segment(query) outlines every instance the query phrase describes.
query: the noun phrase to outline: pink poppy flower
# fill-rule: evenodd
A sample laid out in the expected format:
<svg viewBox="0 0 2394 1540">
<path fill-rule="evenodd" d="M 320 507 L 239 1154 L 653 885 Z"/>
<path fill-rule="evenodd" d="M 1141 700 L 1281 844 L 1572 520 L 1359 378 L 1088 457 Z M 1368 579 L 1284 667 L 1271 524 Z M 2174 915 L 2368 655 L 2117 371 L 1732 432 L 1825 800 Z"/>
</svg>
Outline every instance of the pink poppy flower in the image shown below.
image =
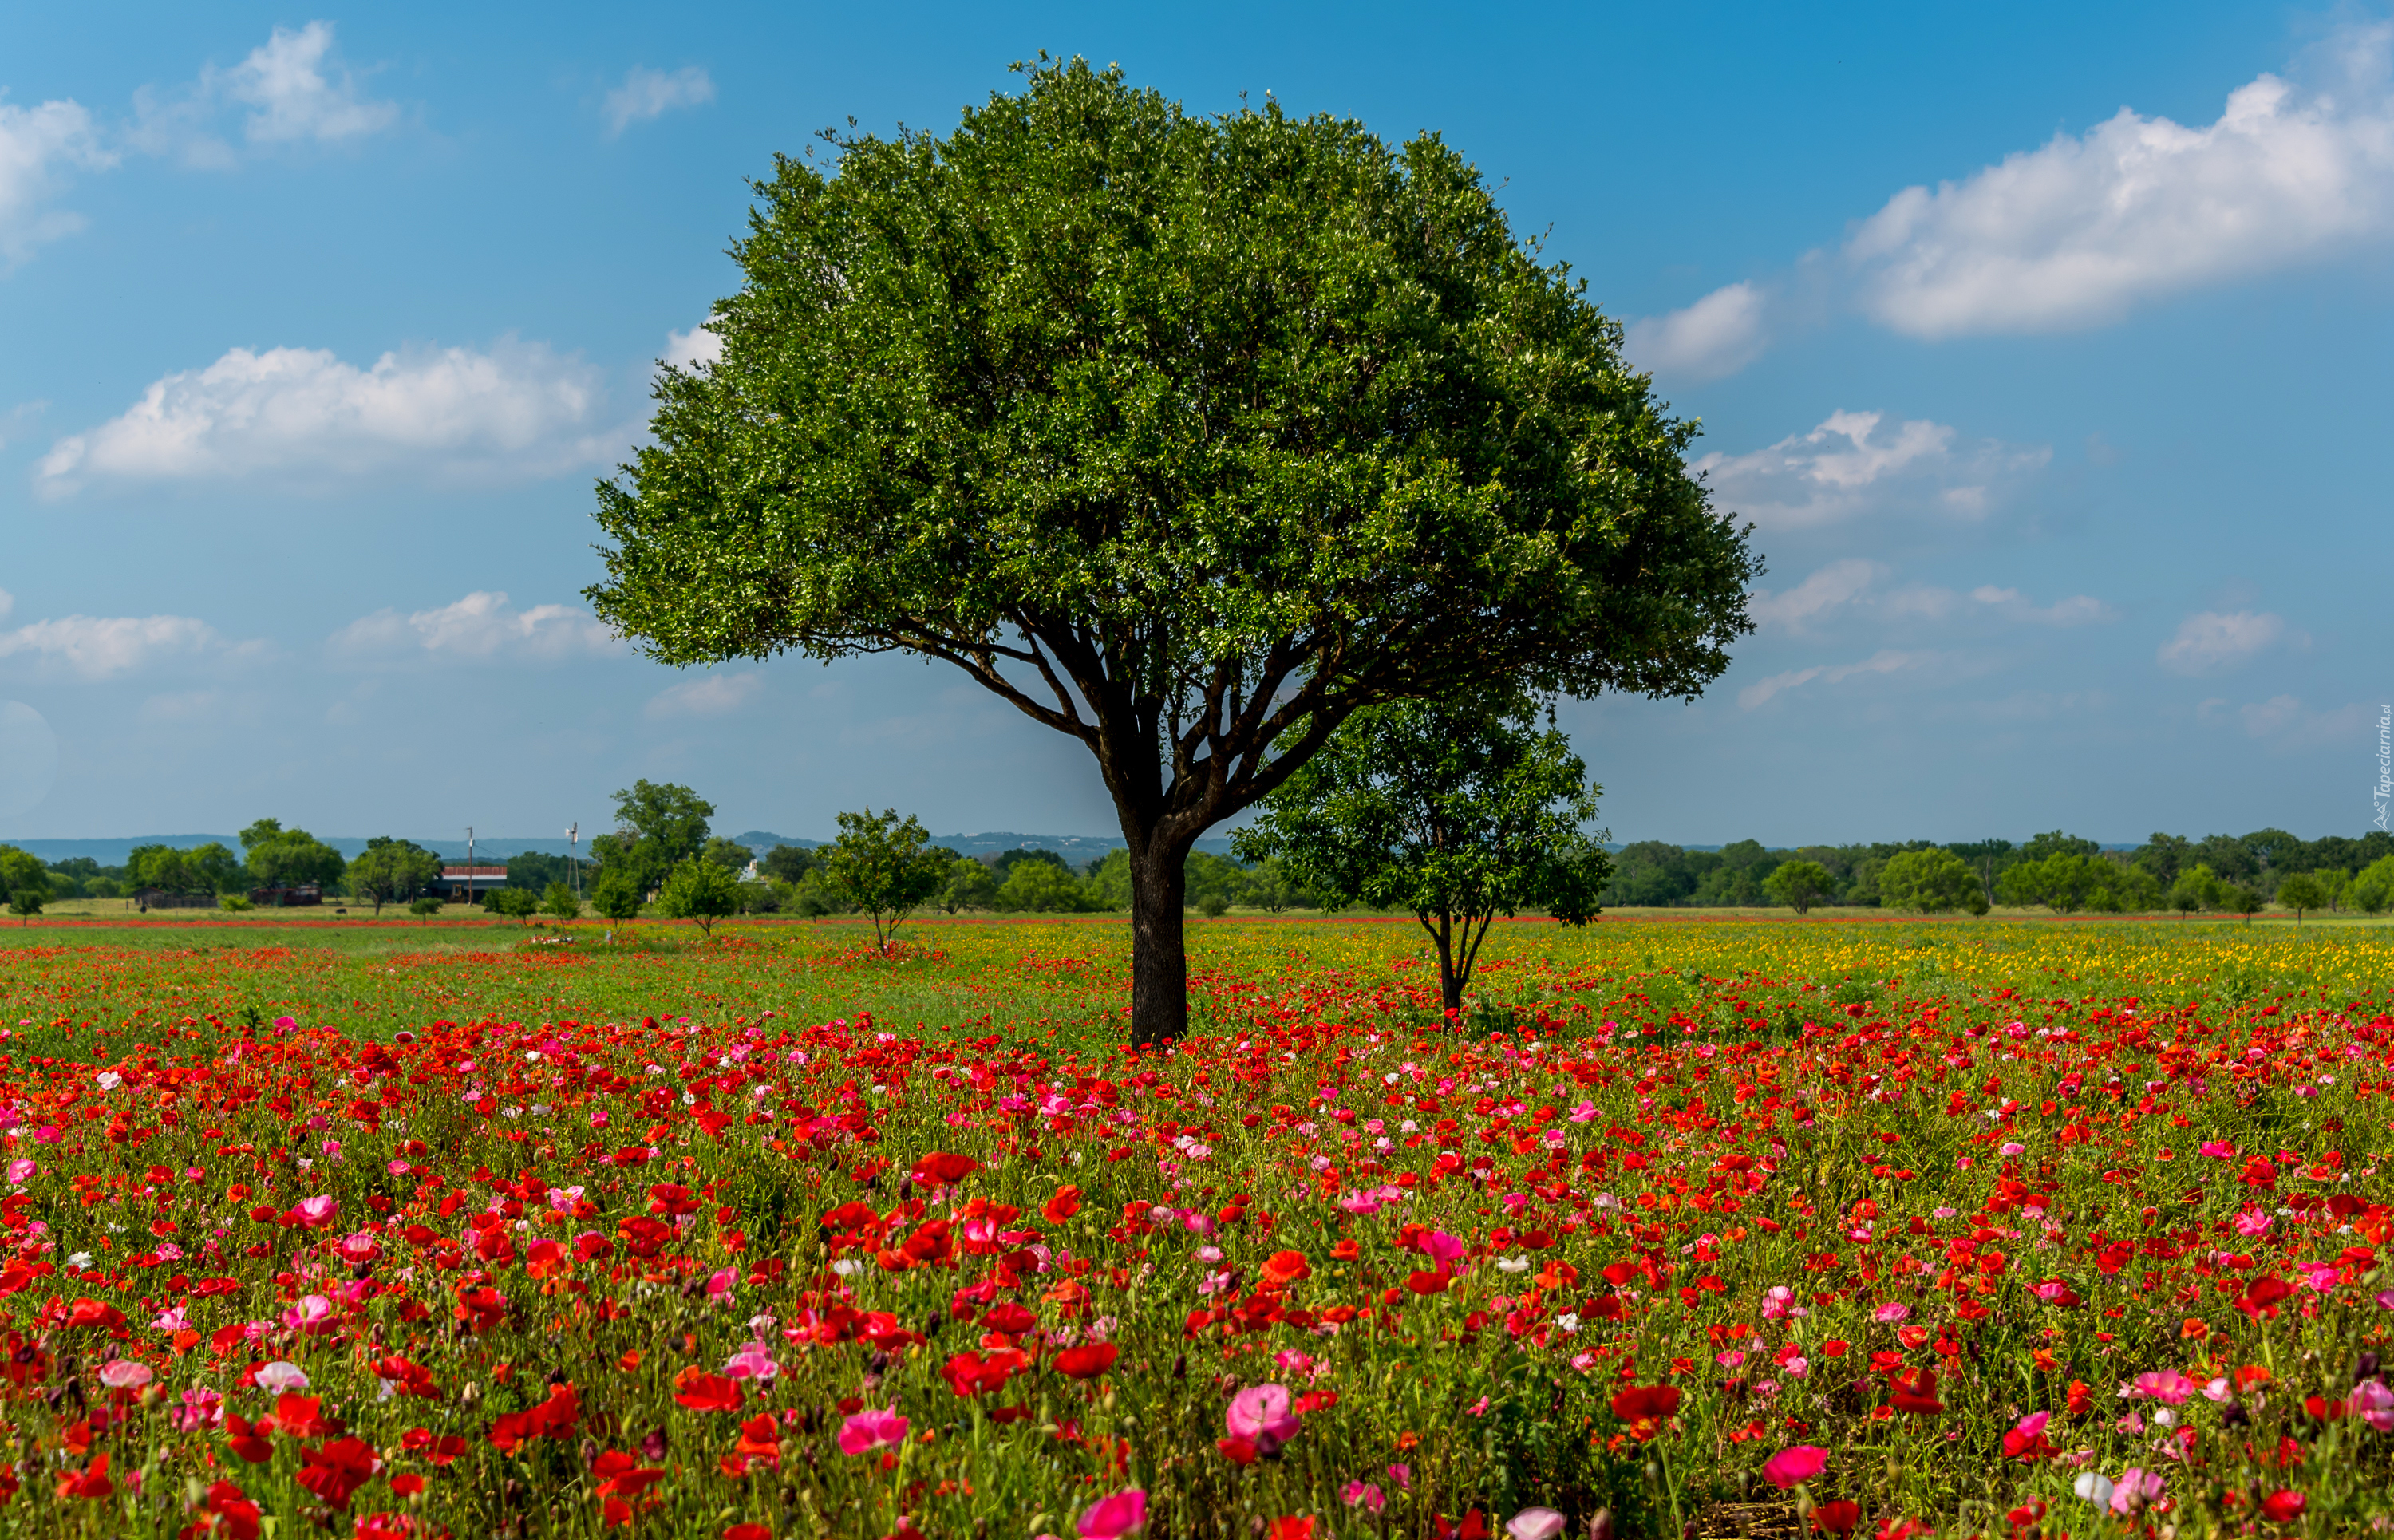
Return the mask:
<svg viewBox="0 0 2394 1540">
<path fill-rule="evenodd" d="M 1145 1492 L 1140 1489 L 1128 1489 L 1104 1497 L 1081 1515 L 1077 1528 L 1084 1540 L 1117 1540 L 1121 1537 L 1137 1533 L 1145 1527 Z"/>
<path fill-rule="evenodd" d="M 1349 1507 L 1362 1507 L 1376 1515 L 1386 1508 L 1387 1497 L 1377 1483 L 1369 1483 L 1359 1481 L 1349 1481 L 1341 1490 L 1342 1500 Z"/>
<path fill-rule="evenodd" d="M 176 1431 L 187 1432 L 195 1431 L 219 1424 L 223 1415 L 223 1399 L 218 1392 L 204 1387 L 198 1387 L 185 1391 L 171 1418 Z"/>
<path fill-rule="evenodd" d="M 340 1211 L 336 1198 L 327 1194 L 309 1197 L 300 1201 L 294 1210 L 301 1224 L 309 1229 L 322 1228 L 331 1223 Z"/>
<path fill-rule="evenodd" d="M 2233 1159 L 2237 1152 L 2233 1144 L 2226 1141 L 2218 1140 L 2208 1140 L 2201 1143 L 2199 1147 L 2201 1154 L 2218 1159 Z"/>
<path fill-rule="evenodd" d="M 865 1409 L 847 1417 L 837 1436 L 838 1446 L 844 1453 L 854 1455 L 880 1447 L 901 1444 L 909 1429 L 909 1420 L 893 1409 Z"/>
<path fill-rule="evenodd" d="M 2112 1513 L 2132 1518 L 2163 1494 L 2165 1484 L 2164 1477 L 2159 1473 L 2129 1467 L 2114 1483 L 2109 1506 Z"/>
<path fill-rule="evenodd" d="M 2172 1407 L 2181 1405 L 2193 1395 L 2198 1387 L 2187 1376 L 2175 1369 L 2143 1373 L 2121 1391 L 2124 1399 L 2149 1398 L 2158 1400 Z"/>
<path fill-rule="evenodd" d="M 1767 1461 L 1763 1468 L 1764 1478 L 1779 1488 L 1789 1488 L 1818 1476 L 1825 1469 L 1828 1452 L 1821 1446 L 1798 1445 L 1782 1450 Z"/>
<path fill-rule="evenodd" d="M 2394 1432 L 2394 1390 L 2378 1379 L 2364 1380 L 2355 1388 L 2352 1398 L 2353 1413 L 2378 1432 Z"/>
<path fill-rule="evenodd" d="M 21 1157 L 9 1161 L 7 1170 L 7 1180 L 11 1184 L 22 1184 L 35 1175 L 38 1168 L 35 1162 L 31 1159 Z"/>
<path fill-rule="evenodd" d="M 1565 1517 L 1555 1509 L 1539 1507 L 1532 1507 L 1522 1510 L 1506 1522 L 1506 1533 L 1515 1540 L 1555 1540 L 1565 1529 Z"/>
<path fill-rule="evenodd" d="M 147 1385 L 155 1377 L 149 1365 L 137 1360 L 115 1359 L 101 1366 L 99 1376 L 102 1383 L 112 1389 L 132 1389 Z"/>
<path fill-rule="evenodd" d="M 1278 1384 L 1265 1384 L 1242 1390 L 1233 1398 L 1226 1413 L 1226 1426 L 1230 1437 L 1253 1440 L 1266 1454 L 1287 1442 L 1299 1429 L 1299 1419 L 1292 1411 L 1287 1388 Z"/>
</svg>

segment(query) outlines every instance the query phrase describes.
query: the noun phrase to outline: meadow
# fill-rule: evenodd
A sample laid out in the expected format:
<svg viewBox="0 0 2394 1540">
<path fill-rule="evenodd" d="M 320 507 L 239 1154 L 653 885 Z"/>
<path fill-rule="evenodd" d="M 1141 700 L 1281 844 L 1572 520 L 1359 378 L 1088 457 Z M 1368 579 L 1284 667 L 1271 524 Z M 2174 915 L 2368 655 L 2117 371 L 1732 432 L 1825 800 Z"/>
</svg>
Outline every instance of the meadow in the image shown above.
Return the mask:
<svg viewBox="0 0 2394 1540">
<path fill-rule="evenodd" d="M 2377 1363 L 2388 1324 L 2394 937 L 2382 928 L 2122 922 L 1703 920 L 1499 924 L 1464 1016 L 1437 1011 L 1436 970 L 1410 920 L 1192 921 L 1193 1037 L 1168 1056 L 1123 1049 L 1127 933 L 1118 920 L 912 923 L 888 958 L 838 923 L 663 927 L 230 923 L 0 927 L 1 1534 L 936 1536 L 1798 1535 L 2348 1535 L 2394 1530 L 2394 1399 Z"/>
</svg>

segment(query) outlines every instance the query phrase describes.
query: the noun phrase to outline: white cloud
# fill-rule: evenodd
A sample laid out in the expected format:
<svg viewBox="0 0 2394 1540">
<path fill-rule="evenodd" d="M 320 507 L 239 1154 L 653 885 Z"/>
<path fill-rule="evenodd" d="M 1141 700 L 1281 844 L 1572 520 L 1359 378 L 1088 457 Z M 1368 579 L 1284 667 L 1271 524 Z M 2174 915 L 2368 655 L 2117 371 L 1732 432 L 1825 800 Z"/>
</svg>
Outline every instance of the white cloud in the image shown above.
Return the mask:
<svg viewBox="0 0 2394 1540">
<path fill-rule="evenodd" d="M 1769 344 L 1764 326 L 1765 299 L 1761 291 L 1751 283 L 1741 282 L 1717 290 L 1686 308 L 1657 317 L 1639 318 L 1626 325 L 1625 351 L 1643 369 L 1701 381 L 1733 374 L 1760 354 Z"/>
<path fill-rule="evenodd" d="M 333 24 L 317 20 L 296 33 L 280 27 L 239 65 L 218 76 L 211 71 L 207 77 L 229 97 L 254 109 L 245 125 L 246 137 L 254 143 L 285 143 L 303 140 L 333 141 L 377 132 L 398 120 L 397 105 L 364 99 L 346 69 L 330 80 L 324 67 L 333 47 Z"/>
<path fill-rule="evenodd" d="M 388 608 L 355 621 L 330 638 L 327 646 L 335 655 L 355 661 L 393 661 L 428 654 L 441 660 L 484 661 L 505 659 L 555 661 L 572 657 L 614 655 L 625 651 L 624 643 L 589 612 L 566 605 L 545 604 L 520 611 L 511 607 L 505 592 L 478 591 L 449 606 L 403 615 Z"/>
<path fill-rule="evenodd" d="M 15 602 L 14 596 L 5 589 L 0 589 L 0 620 L 5 620 L 13 611 Z"/>
<path fill-rule="evenodd" d="M 174 373 L 151 384 L 137 404 L 100 427 L 59 441 L 38 465 L 37 482 L 46 493 L 64 494 L 93 480 L 151 481 L 282 476 L 318 480 L 367 479 L 499 480 L 546 475 L 608 462 L 630 440 L 631 427 L 599 427 L 602 398 L 598 372 L 580 361 L 507 338 L 485 351 L 461 348 L 388 353 L 362 370 L 322 349 L 235 348 L 204 369 Z"/>
<path fill-rule="evenodd" d="M 704 322 L 685 332 L 668 331 L 668 345 L 663 361 L 667 364 L 686 371 L 702 364 L 711 365 L 719 361 L 722 351 L 721 338 Z"/>
<path fill-rule="evenodd" d="M 114 165 L 117 157 L 101 146 L 86 109 L 71 100 L 50 100 L 29 109 L 0 101 L 0 273 L 23 262 L 38 245 L 83 228 L 80 216 L 46 206 L 63 185 L 71 168 L 99 169 Z"/>
<path fill-rule="evenodd" d="M 2281 639 L 2285 629 L 2282 618 L 2273 613 L 2248 612 L 2224 613 L 2206 612 L 2190 615 L 2183 621 L 2175 636 L 2158 649 L 2157 661 L 2172 672 L 2191 676 L 2211 672 L 2244 660 Z"/>
<path fill-rule="evenodd" d="M 645 714 L 653 720 L 679 717 L 717 717 L 733 712 L 752 700 L 764 684 L 763 675 L 754 672 L 704 676 L 670 686 L 646 703 Z"/>
<path fill-rule="evenodd" d="M 2218 121 L 2194 129 L 2124 109 L 2079 138 L 2065 134 L 1961 180 L 1903 190 L 1856 230 L 1845 251 L 1860 270 L 1864 309 L 1883 324 L 1920 338 L 2081 327 L 2115 320 L 2138 301 L 2295 265 L 2394 230 L 2394 94 L 2387 86 L 2387 26 L 2346 33 L 2333 57 L 2344 78 L 2335 89 L 2306 90 L 2266 73 L 2232 93 Z"/>
<path fill-rule="evenodd" d="M 1983 517 L 2000 493 L 2050 461 L 2049 448 L 2008 445 L 1991 441 L 1957 449 L 1955 428 L 1929 421 L 1911 419 L 1884 431 L 1885 414 L 1838 410 L 1808 434 L 1791 436 L 1763 450 L 1733 456 L 1713 452 L 1698 460 L 1694 468 L 1707 478 L 1717 505 L 1770 529 L 1794 529 L 1830 524 L 1885 508 L 1935 512 L 1963 520 Z"/>
<path fill-rule="evenodd" d="M 141 703 L 137 714 L 142 721 L 154 723 L 182 723 L 212 719 L 221 714 L 222 698 L 217 691 L 202 690 L 151 695 Z"/>
<path fill-rule="evenodd" d="M 191 617 L 166 615 L 108 618 L 74 615 L 34 623 L 0 634 L 0 658 L 27 655 L 86 679 L 107 678 L 172 657 L 216 652 L 253 652 L 263 650 L 259 642 L 233 646 L 207 624 Z"/>
<path fill-rule="evenodd" d="M 1932 660 L 1936 654 L 1888 650 L 1857 663 L 1835 665 L 1817 665 L 1774 675 L 1741 690 L 1738 698 L 1741 707 L 1750 710 L 1761 705 L 1779 693 L 1819 680 L 1833 685 L 1859 676 L 1889 674 L 1914 667 Z"/>
<path fill-rule="evenodd" d="M 1847 559 L 1823 566 L 1794 587 L 1776 593 L 1756 589 L 1749 601 L 1749 612 L 1759 624 L 1780 625 L 1799 633 L 1808 622 L 1859 599 L 1889 570 L 1877 563 L 1860 559 Z"/>
<path fill-rule="evenodd" d="M 631 123 L 653 120 L 671 109 L 699 106 L 714 99 L 717 90 L 705 69 L 690 65 L 669 73 L 644 67 L 631 68 L 620 85 L 606 95 L 604 108 L 612 133 L 620 135 Z"/>
</svg>

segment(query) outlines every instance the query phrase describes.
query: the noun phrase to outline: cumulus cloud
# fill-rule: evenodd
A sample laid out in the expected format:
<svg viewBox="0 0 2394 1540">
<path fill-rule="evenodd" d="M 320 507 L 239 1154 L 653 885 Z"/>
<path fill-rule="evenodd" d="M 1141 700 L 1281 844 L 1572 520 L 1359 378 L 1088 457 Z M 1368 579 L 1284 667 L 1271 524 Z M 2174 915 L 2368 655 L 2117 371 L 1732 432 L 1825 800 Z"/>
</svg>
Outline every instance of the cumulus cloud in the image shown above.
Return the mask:
<svg viewBox="0 0 2394 1540">
<path fill-rule="evenodd" d="M 1642 368 L 1699 382 L 1732 374 L 1756 358 L 1767 347 L 1764 295 L 1754 283 L 1742 282 L 1717 290 L 1680 310 L 1634 321 L 1625 329 L 1625 349 L 1630 359 Z"/>
<path fill-rule="evenodd" d="M 2281 693 L 2264 701 L 2233 705 L 2226 699 L 2215 698 L 2200 703 L 2198 718 L 2214 726 L 2233 722 L 2249 737 L 2280 753 L 2326 746 L 2375 745 L 2376 709 L 2358 703 L 2328 710 L 2312 709 L 2297 697 Z"/>
<path fill-rule="evenodd" d="M 74 169 L 99 169 L 115 165 L 117 157 L 101 144 L 87 111 L 73 100 L 51 100 L 28 108 L 0 101 L 0 273 L 21 264 L 38 245 L 82 229 L 82 217 L 49 206 Z"/>
<path fill-rule="evenodd" d="M 502 660 L 558 661 L 574 657 L 615 655 L 625 651 L 624 643 L 589 612 L 562 604 L 543 604 L 520 611 L 511 606 L 504 591 L 477 591 L 446 607 L 403 614 L 388 607 L 349 624 L 329 638 L 328 648 L 335 657 L 353 662 L 396 662 L 412 658 L 473 662 Z"/>
<path fill-rule="evenodd" d="M 2282 618 L 2273 613 L 2245 611 L 2228 613 L 2207 612 L 2187 616 L 2173 638 L 2159 648 L 2156 661 L 2172 672 L 2191 676 L 2207 674 L 2242 662 L 2280 640 L 2286 631 Z"/>
<path fill-rule="evenodd" d="M 721 338 L 704 322 L 684 332 L 669 331 L 667 348 L 663 361 L 667 364 L 685 371 L 703 364 L 711 365 L 719 361 L 722 351 Z"/>
<path fill-rule="evenodd" d="M 763 676 L 754 671 L 731 674 L 704 676 L 673 685 L 649 700 L 644 712 L 651 720 L 683 717 L 702 717 L 727 715 L 747 704 L 763 686 Z"/>
<path fill-rule="evenodd" d="M 601 427 L 602 392 L 598 372 L 579 360 L 506 338 L 488 350 L 456 348 L 386 353 L 369 368 L 359 368 L 322 349 L 235 348 L 204 369 L 173 373 L 151 384 L 131 409 L 98 428 L 59 441 L 37 466 L 37 484 L 49 494 L 63 494 L 90 482 L 222 480 L 260 476 L 324 480 L 390 477 L 482 480 L 548 475 L 610 461 L 629 439 L 629 426 Z"/>
<path fill-rule="evenodd" d="M 72 616 L 37 622 L 0 634 L 0 658 L 27 657 L 59 668 L 78 678 L 93 681 L 120 675 L 168 659 L 210 653 L 252 652 L 262 650 L 262 643 L 232 644 L 207 624 L 188 616 L 106 617 Z"/>
<path fill-rule="evenodd" d="M 2106 622 L 2117 618 L 2111 607 L 2089 595 L 2072 596 L 2041 607 L 2014 588 L 1983 585 L 1964 595 L 1951 589 L 1930 586 L 1912 586 L 1888 595 L 1881 606 L 1888 617 L 1943 620 L 1964 612 L 1992 615 L 2019 624 L 2067 627 Z"/>
<path fill-rule="evenodd" d="M 1859 676 L 1886 675 L 1912 668 L 1932 660 L 1936 654 L 1884 650 L 1867 659 L 1848 665 L 1817 665 L 1774 675 L 1741 690 L 1738 699 L 1741 707 L 1750 710 L 1761 705 L 1778 694 L 1816 681 L 1835 684 Z"/>
<path fill-rule="evenodd" d="M 1883 413 L 1836 411 L 1809 433 L 1788 437 L 1763 450 L 1738 455 L 1707 454 L 1693 467 L 1708 479 L 1717 505 L 1774 531 L 1822 526 L 1888 508 L 1971 520 L 1986 513 L 2004 492 L 2050 461 L 2050 449 L 1987 441 L 1963 445 L 1953 428 L 1923 419 L 1889 426 Z"/>
<path fill-rule="evenodd" d="M 2394 96 L 2387 72 L 2389 28 L 2382 25 L 2346 33 L 2332 53 L 2335 89 L 2304 89 L 2266 72 L 2230 94 L 2217 121 L 2196 128 L 2124 109 L 2080 137 L 2064 134 L 1957 181 L 1904 189 L 1854 231 L 1844 251 L 1858 270 L 1863 309 L 1886 326 L 1921 338 L 2085 327 L 2116 319 L 2138 301 L 2297 265 L 2394 230 Z"/>
<path fill-rule="evenodd" d="M 670 73 L 644 67 L 635 67 L 628 72 L 620 85 L 608 93 L 603 105 L 612 134 L 620 135 L 631 123 L 651 121 L 670 110 L 702 105 L 715 99 L 716 88 L 706 70 L 697 66 L 688 66 Z"/>
</svg>

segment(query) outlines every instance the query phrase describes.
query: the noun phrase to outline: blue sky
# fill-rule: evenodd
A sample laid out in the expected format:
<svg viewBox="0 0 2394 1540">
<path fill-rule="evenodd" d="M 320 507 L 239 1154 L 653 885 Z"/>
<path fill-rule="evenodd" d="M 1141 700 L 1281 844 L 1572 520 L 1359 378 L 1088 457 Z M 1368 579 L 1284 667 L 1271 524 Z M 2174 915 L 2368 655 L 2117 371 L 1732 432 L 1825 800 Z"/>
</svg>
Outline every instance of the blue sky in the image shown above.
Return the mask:
<svg viewBox="0 0 2394 1540">
<path fill-rule="evenodd" d="M 753 177 L 829 123 L 944 128 L 1039 48 L 1109 62 L 1202 111 L 1266 94 L 1400 138 L 1436 128 L 1497 180 L 1518 232 L 1547 231 L 1680 413 L 1697 416 L 1717 500 L 1752 519 L 1769 567 L 1734 666 L 1698 704 L 1609 699 L 1563 707 L 1618 838 L 1797 842 L 2072 831 L 2109 840 L 2282 825 L 2308 836 L 2368 828 L 2387 659 L 2385 416 L 2394 366 L 2394 33 L 2375 12 L 2202 6 L 1766 7 L 7 7 L 0 124 L 0 838 L 231 828 L 269 813 L 327 834 L 539 837 L 606 823 L 609 792 L 638 776 L 689 781 L 719 805 L 718 825 L 827 836 L 835 809 L 896 802 L 938 828 L 1111 833 L 1112 813 L 1085 755 L 943 670 L 902 660 L 663 670 L 598 627 L 578 595 L 598 574 L 590 486 L 640 434 L 654 361 L 700 349 Z"/>
</svg>

